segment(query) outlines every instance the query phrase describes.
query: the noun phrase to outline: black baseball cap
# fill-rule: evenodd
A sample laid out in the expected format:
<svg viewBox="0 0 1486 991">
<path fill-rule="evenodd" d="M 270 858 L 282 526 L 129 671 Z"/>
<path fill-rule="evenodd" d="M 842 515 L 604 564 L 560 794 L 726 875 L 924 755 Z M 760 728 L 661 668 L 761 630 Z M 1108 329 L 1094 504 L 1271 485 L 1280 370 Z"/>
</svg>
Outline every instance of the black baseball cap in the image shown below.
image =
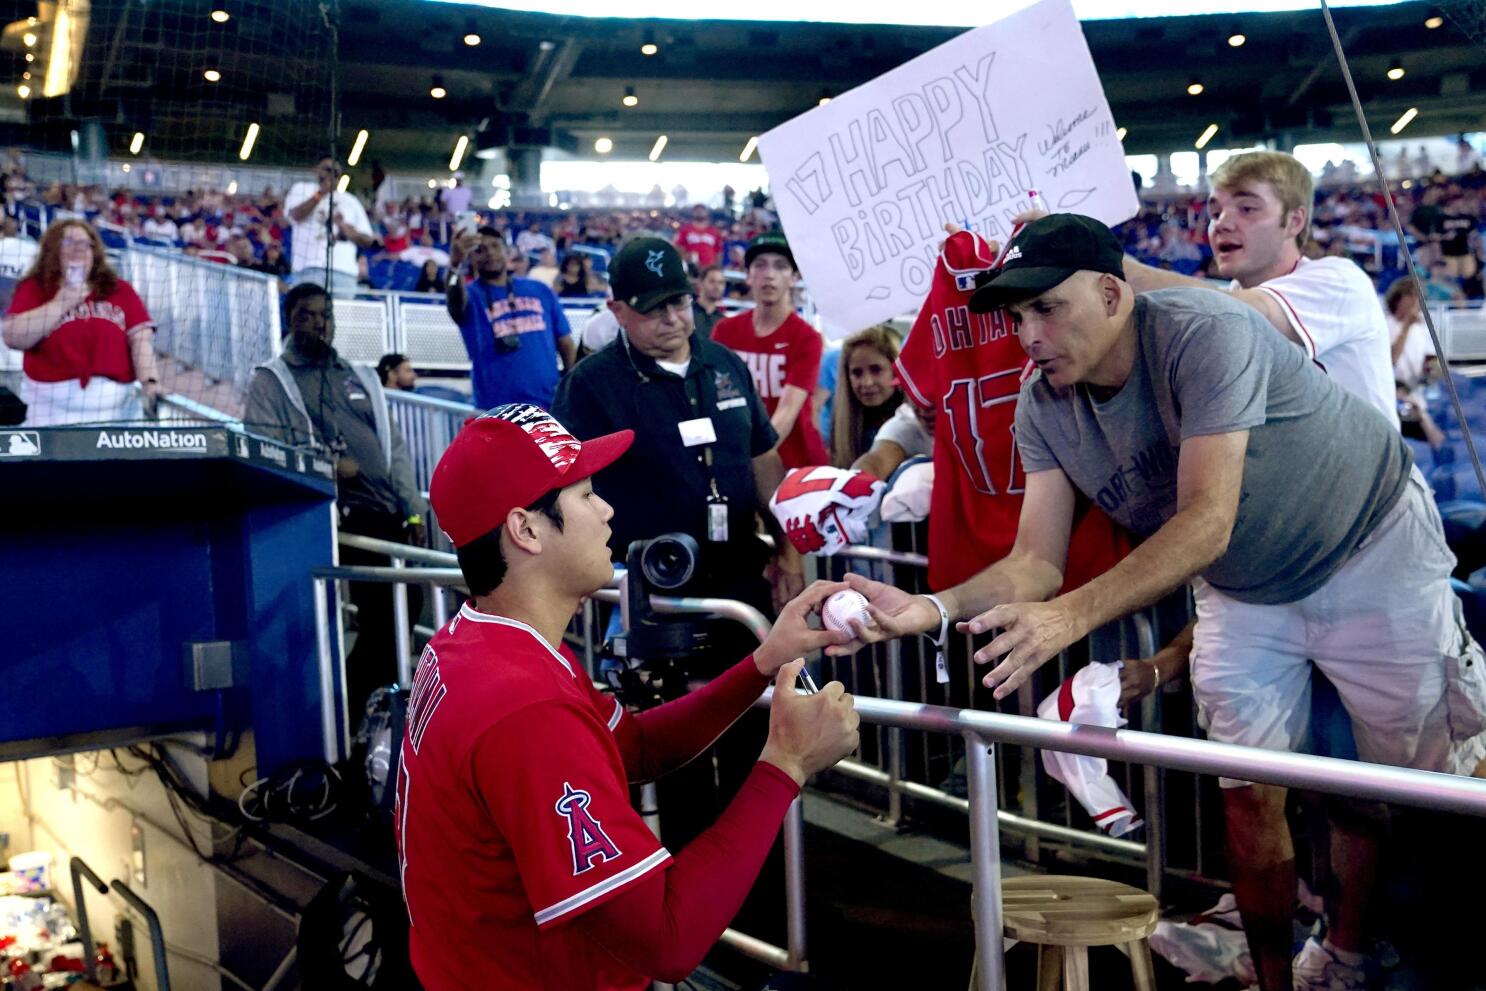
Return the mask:
<svg viewBox="0 0 1486 991">
<path fill-rule="evenodd" d="M 789 262 L 792 268 L 799 271 L 785 235 L 781 232 L 774 231 L 759 234 L 749 243 L 744 256 L 745 268 L 750 265 L 755 258 L 762 254 L 769 253 L 775 253 L 784 256 Z"/>
<path fill-rule="evenodd" d="M 990 312 L 1039 295 L 1061 283 L 1078 271 L 1096 271 L 1124 278 L 1123 249 L 1109 228 L 1102 222 L 1084 215 L 1063 213 L 1042 217 L 1025 226 L 1011 241 L 1000 267 L 988 273 L 968 304 L 972 312 Z"/>
<path fill-rule="evenodd" d="M 641 237 L 622 246 L 609 267 L 610 283 L 615 299 L 624 302 L 639 312 L 647 312 L 676 297 L 691 294 L 693 288 L 680 255 L 670 242 L 657 238 Z"/>
</svg>

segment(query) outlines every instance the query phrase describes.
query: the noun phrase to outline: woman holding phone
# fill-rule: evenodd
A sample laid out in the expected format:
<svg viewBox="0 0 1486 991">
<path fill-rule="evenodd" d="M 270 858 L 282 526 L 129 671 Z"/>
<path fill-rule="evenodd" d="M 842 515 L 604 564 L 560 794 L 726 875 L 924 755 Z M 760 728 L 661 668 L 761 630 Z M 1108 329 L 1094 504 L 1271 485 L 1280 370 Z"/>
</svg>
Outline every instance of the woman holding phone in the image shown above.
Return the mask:
<svg viewBox="0 0 1486 991">
<path fill-rule="evenodd" d="M 82 220 L 66 220 L 54 224 L 44 233 L 35 262 L 23 277 L 0 324 L 5 345 L 24 352 L 22 396 L 28 407 L 26 426 L 127 422 L 153 415 L 155 403 L 162 390 L 153 347 L 154 324 L 138 294 L 109 267 L 101 239 L 92 227 Z"/>
</svg>

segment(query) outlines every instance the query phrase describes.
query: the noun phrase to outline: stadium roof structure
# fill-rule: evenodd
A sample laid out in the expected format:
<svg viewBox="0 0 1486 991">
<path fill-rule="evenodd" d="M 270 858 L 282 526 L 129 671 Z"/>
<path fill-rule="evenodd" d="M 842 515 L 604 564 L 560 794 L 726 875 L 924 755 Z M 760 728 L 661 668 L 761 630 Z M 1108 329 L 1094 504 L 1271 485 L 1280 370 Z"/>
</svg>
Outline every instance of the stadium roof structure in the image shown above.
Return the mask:
<svg viewBox="0 0 1486 991">
<path fill-rule="evenodd" d="M 362 166 L 376 158 L 390 171 L 436 172 L 447 167 L 457 134 L 472 135 L 475 147 L 549 147 L 591 158 L 599 136 L 613 140 L 612 160 L 643 160 L 664 133 L 666 161 L 736 161 L 747 140 L 958 35 L 962 28 L 753 21 L 593 18 L 419 0 L 340 0 L 334 72 L 344 154 L 361 128 L 372 133 Z M 182 23 L 205 23 L 214 6 L 236 12 L 213 37 L 192 29 L 181 41 L 131 28 L 132 1 L 92 0 L 94 27 L 88 34 L 78 86 L 67 98 L 19 100 L 14 86 L 0 88 L 0 141 L 66 148 L 71 120 L 101 120 L 110 153 L 121 154 L 136 130 L 148 131 L 148 153 L 163 159 L 233 159 L 247 121 L 263 121 L 255 164 L 307 164 L 328 141 L 285 132 L 328 119 L 328 87 L 304 85 L 305 59 L 282 34 L 255 36 L 298 0 L 160 0 L 138 10 L 170 8 Z M 1359 132 L 1321 14 L 1319 8 L 1275 12 L 1085 20 L 1083 28 L 1129 154 L 1187 150 L 1211 123 L 1220 127 L 1211 147 L 1240 147 L 1278 136 L 1296 142 L 1357 140 Z M 1486 57 L 1448 16 L 1426 27 L 1440 13 L 1422 2 L 1339 8 L 1334 15 L 1375 133 L 1381 133 L 1410 106 L 1419 109 L 1404 138 L 1486 130 Z M 233 60 L 209 86 L 211 105 L 189 106 L 208 85 L 186 49 L 211 37 L 226 45 Z M 0 0 L 0 15 L 14 18 L 0 41 L 0 71 L 25 69 L 18 25 L 37 4 Z M 251 84 L 232 86 L 251 71 Z"/>
</svg>

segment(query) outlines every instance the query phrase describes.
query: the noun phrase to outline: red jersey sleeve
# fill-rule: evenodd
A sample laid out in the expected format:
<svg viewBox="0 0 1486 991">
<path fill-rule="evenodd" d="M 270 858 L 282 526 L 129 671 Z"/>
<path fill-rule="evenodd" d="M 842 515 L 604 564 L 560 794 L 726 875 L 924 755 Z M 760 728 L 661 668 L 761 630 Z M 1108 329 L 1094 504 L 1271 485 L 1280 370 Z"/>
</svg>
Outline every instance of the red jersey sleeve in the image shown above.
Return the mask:
<svg viewBox="0 0 1486 991">
<path fill-rule="evenodd" d="M 925 305 L 918 315 L 901 349 L 895 365 L 899 379 L 908 398 L 918 406 L 925 409 L 937 407 L 938 391 L 935 381 L 932 342 L 932 329 L 928 325 L 929 306 Z"/>
<path fill-rule="evenodd" d="M 37 280 L 33 278 L 24 280 L 17 286 L 6 311 L 7 314 L 18 314 L 27 312 L 45 304 L 46 299 Z"/>
<path fill-rule="evenodd" d="M 109 300 L 121 308 L 125 318 L 125 331 L 129 332 L 146 325 L 153 325 L 153 321 L 140 297 L 128 283 L 120 280 Z"/>
<path fill-rule="evenodd" d="M 631 806 L 627 784 L 609 728 L 585 707 L 559 702 L 544 702 L 516 711 L 485 732 L 470 753 L 471 776 L 497 827 L 508 842 L 538 928 L 573 919 L 603 903 L 652 871 L 664 868 L 672 859 Z"/>
<path fill-rule="evenodd" d="M 823 342 L 820 333 L 805 323 L 800 329 L 790 349 L 785 384 L 797 386 L 806 392 L 807 396 L 813 393 L 818 382 L 819 369 L 823 348 Z"/>
</svg>

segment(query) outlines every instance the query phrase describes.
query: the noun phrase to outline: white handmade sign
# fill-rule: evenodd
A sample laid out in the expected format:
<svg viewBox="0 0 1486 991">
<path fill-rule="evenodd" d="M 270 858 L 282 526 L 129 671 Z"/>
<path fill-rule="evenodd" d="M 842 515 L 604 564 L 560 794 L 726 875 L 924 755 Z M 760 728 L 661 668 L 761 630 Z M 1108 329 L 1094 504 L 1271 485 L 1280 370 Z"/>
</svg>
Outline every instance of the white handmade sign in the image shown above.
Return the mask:
<svg viewBox="0 0 1486 991">
<path fill-rule="evenodd" d="M 944 223 L 952 221 L 1001 241 L 1035 189 L 1053 212 L 1080 212 L 1114 225 L 1134 215 L 1138 204 L 1116 129 L 1086 43 L 1069 0 L 1044 0 L 993 23 L 966 33 L 861 86 L 766 133 L 758 142 L 779 216 L 810 294 L 831 326 L 857 329 L 918 309 L 929 287 Z"/>
</svg>

